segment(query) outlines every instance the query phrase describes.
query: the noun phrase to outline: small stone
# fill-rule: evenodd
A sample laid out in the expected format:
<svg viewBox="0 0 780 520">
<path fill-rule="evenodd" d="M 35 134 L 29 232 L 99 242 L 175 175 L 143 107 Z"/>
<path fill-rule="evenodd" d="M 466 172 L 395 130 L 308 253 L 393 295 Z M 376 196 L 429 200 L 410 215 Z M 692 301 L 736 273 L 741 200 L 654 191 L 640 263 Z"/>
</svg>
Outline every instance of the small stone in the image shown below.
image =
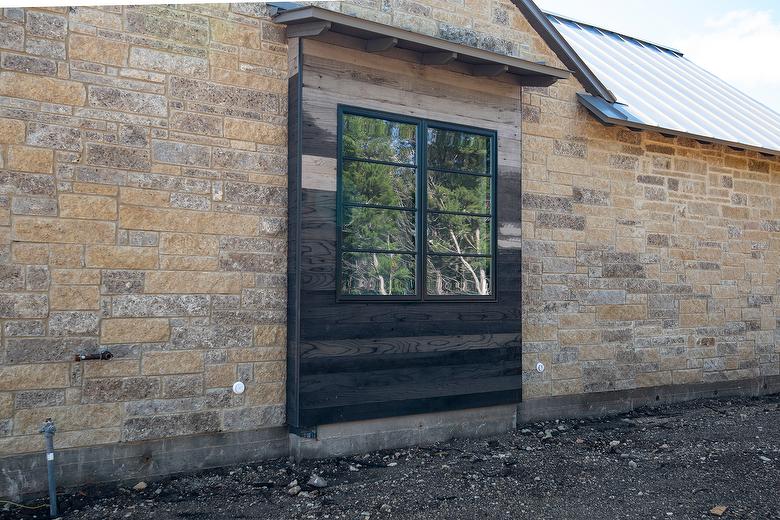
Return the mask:
<svg viewBox="0 0 780 520">
<path fill-rule="evenodd" d="M 297 486 L 298 486 L 298 480 L 296 479 L 289 483 L 287 487 L 290 488 Z"/>
<path fill-rule="evenodd" d="M 355 466 L 350 464 L 348 468 L 349 471 L 352 472 L 356 472 L 360 470 Z"/>
<path fill-rule="evenodd" d="M 382 504 L 380 507 L 380 511 L 385 513 L 389 513 L 393 510 L 392 509 L 388 504 Z"/>
<path fill-rule="evenodd" d="M 301 491 L 301 487 L 297 485 L 296 485 L 287 489 L 287 493 L 292 496 L 294 496 L 298 495 Z"/>
<path fill-rule="evenodd" d="M 136 484 L 132 489 L 138 492 L 140 492 L 144 491 L 147 487 L 147 483 L 143 481 L 141 481 Z"/>
<path fill-rule="evenodd" d="M 611 440 L 609 444 L 610 448 L 614 448 L 620 445 L 620 441 L 614 440 L 612 442 Z"/>
<path fill-rule="evenodd" d="M 772 461 L 773 460 L 769 458 L 761 455 L 760 454 L 758 458 L 762 461 L 762 462 L 767 463 Z"/>
<path fill-rule="evenodd" d="M 635 461 L 632 460 L 628 462 L 630 463 L 628 464 L 631 469 L 635 469 L 639 466 L 638 465 Z"/>
<path fill-rule="evenodd" d="M 720 505 L 714 507 L 710 509 L 709 513 L 714 516 L 720 517 L 726 512 L 727 508 L 728 507 Z"/>
<path fill-rule="evenodd" d="M 371 515 L 371 513 L 365 511 L 361 513 L 361 518 L 364 519 L 370 519 Z"/>
<path fill-rule="evenodd" d="M 307 485 L 317 488 L 324 488 L 328 486 L 327 481 L 318 475 L 313 473 L 307 483 Z"/>
<path fill-rule="evenodd" d="M 528 429 L 529 428 L 525 428 L 521 430 L 521 434 L 526 435 L 532 435 L 532 430 Z"/>
<path fill-rule="evenodd" d="M 557 428 L 559 431 L 563 431 L 562 432 L 567 430 L 567 428 L 566 426 L 561 424 L 562 425 L 558 425 Z"/>
<path fill-rule="evenodd" d="M 391 462 L 386 465 L 389 467 L 394 467 L 398 465 L 398 463 L 396 462 Z"/>
</svg>

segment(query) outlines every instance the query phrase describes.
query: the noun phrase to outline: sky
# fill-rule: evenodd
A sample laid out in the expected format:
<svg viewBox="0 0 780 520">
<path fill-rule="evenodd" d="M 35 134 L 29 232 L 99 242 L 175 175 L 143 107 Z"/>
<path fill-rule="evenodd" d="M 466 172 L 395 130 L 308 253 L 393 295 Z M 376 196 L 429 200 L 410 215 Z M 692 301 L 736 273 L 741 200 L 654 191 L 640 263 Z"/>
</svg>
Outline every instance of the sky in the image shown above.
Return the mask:
<svg viewBox="0 0 780 520">
<path fill-rule="evenodd" d="M 599 0 L 595 3 L 582 0 L 536 0 L 537 4 L 544 10 L 679 50 L 691 61 L 720 77 L 780 114 L 780 0 Z"/>
</svg>

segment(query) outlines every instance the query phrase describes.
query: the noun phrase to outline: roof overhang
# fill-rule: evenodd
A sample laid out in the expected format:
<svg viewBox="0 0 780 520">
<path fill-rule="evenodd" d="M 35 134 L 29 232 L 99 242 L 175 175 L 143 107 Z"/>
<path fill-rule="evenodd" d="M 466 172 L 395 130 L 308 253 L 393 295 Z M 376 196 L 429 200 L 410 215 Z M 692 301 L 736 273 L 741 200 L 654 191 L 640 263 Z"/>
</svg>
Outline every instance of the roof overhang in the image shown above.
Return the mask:
<svg viewBox="0 0 780 520">
<path fill-rule="evenodd" d="M 737 150 L 751 150 L 767 155 L 776 156 L 780 155 L 780 151 L 748 144 L 720 139 L 710 136 L 695 134 L 679 130 L 650 125 L 637 119 L 627 112 L 620 103 L 610 103 L 599 97 L 587 94 L 579 93 L 577 95 L 580 102 L 585 107 L 602 123 L 609 126 L 614 125 L 622 126 L 636 130 L 645 130 L 659 133 L 666 136 L 678 136 L 690 138 L 700 142 L 725 145 Z"/>
<path fill-rule="evenodd" d="M 444 65 L 454 62 L 460 62 L 467 65 L 472 75 L 493 77 L 506 76 L 513 78 L 519 85 L 544 87 L 549 86 L 559 80 L 570 77 L 570 71 L 444 40 L 317 7 L 308 6 L 299 8 L 280 11 L 274 18 L 274 22 L 287 25 L 287 38 L 303 37 L 316 38 L 329 32 L 333 32 L 364 40 L 364 50 L 368 52 L 381 52 L 396 48 L 412 51 L 419 54 L 420 63 L 430 65 Z"/>
</svg>

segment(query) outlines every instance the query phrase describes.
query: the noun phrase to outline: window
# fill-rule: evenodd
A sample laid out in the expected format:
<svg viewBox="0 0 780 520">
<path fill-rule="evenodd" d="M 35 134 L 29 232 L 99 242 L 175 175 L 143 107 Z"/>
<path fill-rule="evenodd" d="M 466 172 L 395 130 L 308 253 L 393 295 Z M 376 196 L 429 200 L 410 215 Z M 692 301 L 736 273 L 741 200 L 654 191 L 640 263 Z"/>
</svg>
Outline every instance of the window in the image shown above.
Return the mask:
<svg viewBox="0 0 780 520">
<path fill-rule="evenodd" d="M 339 107 L 338 222 L 339 238 L 337 266 L 338 294 L 341 299 L 432 300 L 463 298 L 492 299 L 494 294 L 495 268 L 495 185 L 496 139 L 495 132 L 344 107 Z"/>
</svg>

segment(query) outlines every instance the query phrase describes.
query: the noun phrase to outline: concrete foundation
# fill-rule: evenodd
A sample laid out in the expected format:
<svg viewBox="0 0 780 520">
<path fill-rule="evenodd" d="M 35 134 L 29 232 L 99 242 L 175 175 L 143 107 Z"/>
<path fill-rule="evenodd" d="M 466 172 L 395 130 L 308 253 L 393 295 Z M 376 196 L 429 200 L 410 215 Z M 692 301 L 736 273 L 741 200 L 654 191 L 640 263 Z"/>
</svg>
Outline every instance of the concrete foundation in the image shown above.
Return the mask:
<svg viewBox="0 0 780 520">
<path fill-rule="evenodd" d="M 445 441 L 457 437 L 482 437 L 510 431 L 516 427 L 516 405 L 505 405 L 492 407 L 361 421 L 319 426 L 316 430 L 316 438 L 312 439 L 290 434 L 290 454 L 297 459 L 334 457 L 358 453 Z"/>
</svg>

